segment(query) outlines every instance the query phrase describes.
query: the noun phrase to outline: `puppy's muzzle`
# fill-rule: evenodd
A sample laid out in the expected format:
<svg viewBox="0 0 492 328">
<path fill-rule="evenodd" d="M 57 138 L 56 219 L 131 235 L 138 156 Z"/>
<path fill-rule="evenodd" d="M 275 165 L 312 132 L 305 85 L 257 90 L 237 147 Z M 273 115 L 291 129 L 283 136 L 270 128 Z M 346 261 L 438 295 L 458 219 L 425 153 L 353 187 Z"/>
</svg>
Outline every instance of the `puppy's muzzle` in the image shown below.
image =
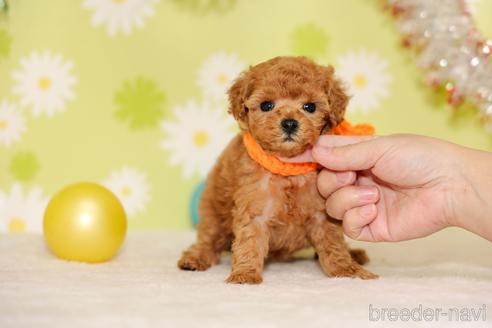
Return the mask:
<svg viewBox="0 0 492 328">
<path fill-rule="evenodd" d="M 299 127 L 299 123 L 297 120 L 293 119 L 285 119 L 281 121 L 281 126 L 283 131 L 289 136 L 293 134 L 297 131 Z"/>
</svg>

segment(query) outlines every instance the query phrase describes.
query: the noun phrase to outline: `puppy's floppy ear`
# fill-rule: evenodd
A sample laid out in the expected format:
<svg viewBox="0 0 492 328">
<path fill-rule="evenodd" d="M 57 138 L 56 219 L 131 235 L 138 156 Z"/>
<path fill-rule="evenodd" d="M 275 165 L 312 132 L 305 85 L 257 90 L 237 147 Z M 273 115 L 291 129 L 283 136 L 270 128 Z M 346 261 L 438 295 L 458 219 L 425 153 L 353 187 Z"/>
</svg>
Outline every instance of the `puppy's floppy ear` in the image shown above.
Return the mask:
<svg viewBox="0 0 492 328">
<path fill-rule="evenodd" d="M 321 72 L 324 78 L 324 90 L 327 96 L 328 101 L 330 108 L 330 114 L 327 123 L 326 130 L 330 129 L 336 126 L 342 122 L 349 99 L 346 93 L 342 83 L 339 79 L 335 77 L 334 69 L 331 65 L 327 67 L 323 67 L 322 72 Z M 322 132 L 328 132 L 327 130 Z"/>
<path fill-rule="evenodd" d="M 240 124 L 241 127 L 246 122 L 246 118 L 248 114 L 249 109 L 246 107 L 245 102 L 250 93 L 251 78 L 249 72 L 245 72 L 240 75 L 234 82 L 228 91 L 229 103 L 229 111 Z"/>
</svg>

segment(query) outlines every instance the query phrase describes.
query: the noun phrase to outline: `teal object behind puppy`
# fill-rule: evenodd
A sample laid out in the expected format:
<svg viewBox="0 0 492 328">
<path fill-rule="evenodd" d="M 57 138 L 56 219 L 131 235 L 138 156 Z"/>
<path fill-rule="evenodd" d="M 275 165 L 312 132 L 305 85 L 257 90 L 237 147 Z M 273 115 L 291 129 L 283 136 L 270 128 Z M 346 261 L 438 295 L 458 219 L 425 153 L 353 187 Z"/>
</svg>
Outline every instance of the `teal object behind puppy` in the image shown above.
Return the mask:
<svg viewBox="0 0 492 328">
<path fill-rule="evenodd" d="M 191 195 L 190 207 L 190 211 L 192 223 L 195 228 L 198 223 L 199 223 L 199 217 L 198 210 L 200 199 L 204 189 L 205 185 L 205 181 L 202 181 L 196 186 Z"/>
</svg>

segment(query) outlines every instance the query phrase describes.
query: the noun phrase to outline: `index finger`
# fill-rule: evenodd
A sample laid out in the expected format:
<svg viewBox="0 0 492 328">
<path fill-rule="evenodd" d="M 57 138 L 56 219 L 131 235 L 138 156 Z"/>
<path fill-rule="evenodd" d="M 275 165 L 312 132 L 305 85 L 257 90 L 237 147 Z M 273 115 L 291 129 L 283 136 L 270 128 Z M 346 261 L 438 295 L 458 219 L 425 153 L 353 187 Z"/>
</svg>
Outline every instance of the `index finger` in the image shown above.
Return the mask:
<svg viewBox="0 0 492 328">
<path fill-rule="evenodd" d="M 338 147 L 357 143 L 369 140 L 376 138 L 376 136 L 351 136 L 329 135 L 321 135 L 318 140 L 314 147 Z M 312 148 L 309 148 L 301 154 L 297 156 L 289 158 L 285 157 L 280 157 L 281 161 L 289 163 L 299 163 L 314 162 L 318 162 L 312 155 Z"/>
<path fill-rule="evenodd" d="M 349 145 L 358 143 L 370 140 L 376 138 L 376 136 L 352 136 L 332 135 L 321 135 L 314 147 L 337 147 Z"/>
</svg>

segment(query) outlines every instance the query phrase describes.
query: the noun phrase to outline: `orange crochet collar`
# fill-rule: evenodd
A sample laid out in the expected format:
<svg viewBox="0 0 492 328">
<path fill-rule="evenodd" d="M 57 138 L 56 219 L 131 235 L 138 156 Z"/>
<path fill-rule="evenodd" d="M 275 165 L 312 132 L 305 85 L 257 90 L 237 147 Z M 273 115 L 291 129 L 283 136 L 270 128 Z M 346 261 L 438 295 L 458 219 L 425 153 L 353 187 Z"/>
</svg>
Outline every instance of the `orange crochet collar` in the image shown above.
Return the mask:
<svg viewBox="0 0 492 328">
<path fill-rule="evenodd" d="M 307 174 L 307 173 L 318 170 L 321 166 L 317 163 L 310 162 L 302 163 L 288 163 L 282 161 L 273 155 L 267 154 L 249 133 L 243 133 L 243 142 L 250 157 L 264 168 L 273 173 L 284 176 L 291 176 Z M 346 121 L 342 121 L 339 125 L 331 130 L 331 134 L 340 135 L 372 135 L 374 132 L 374 128 L 368 124 L 364 124 L 352 125 Z"/>
</svg>

